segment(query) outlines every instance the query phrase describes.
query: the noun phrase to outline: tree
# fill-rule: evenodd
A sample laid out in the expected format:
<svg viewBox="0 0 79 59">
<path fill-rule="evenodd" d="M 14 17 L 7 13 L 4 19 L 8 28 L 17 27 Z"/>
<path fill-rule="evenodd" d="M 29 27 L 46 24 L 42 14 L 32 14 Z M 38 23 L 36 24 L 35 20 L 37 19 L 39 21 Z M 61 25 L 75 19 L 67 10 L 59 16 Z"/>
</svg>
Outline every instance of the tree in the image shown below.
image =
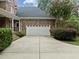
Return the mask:
<svg viewBox="0 0 79 59">
<path fill-rule="evenodd" d="M 70 18 L 70 16 L 72 13 L 74 5 L 70 0 L 61 0 L 63 1 L 59 0 L 54 0 L 48 7 L 48 11 L 49 15 L 55 17 L 56 18 L 55 27 L 59 26 L 56 24 L 61 20 L 67 19 L 69 16 Z"/>
<path fill-rule="evenodd" d="M 43 10 L 45 10 L 47 7 L 47 3 L 48 5 L 49 0 L 39 0 L 38 3 L 38 7 L 42 9 Z"/>
<path fill-rule="evenodd" d="M 79 18 L 76 16 L 75 15 L 71 16 L 68 20 L 66 20 L 64 24 L 65 26 L 63 27 L 70 27 L 75 28 L 79 33 Z"/>
</svg>

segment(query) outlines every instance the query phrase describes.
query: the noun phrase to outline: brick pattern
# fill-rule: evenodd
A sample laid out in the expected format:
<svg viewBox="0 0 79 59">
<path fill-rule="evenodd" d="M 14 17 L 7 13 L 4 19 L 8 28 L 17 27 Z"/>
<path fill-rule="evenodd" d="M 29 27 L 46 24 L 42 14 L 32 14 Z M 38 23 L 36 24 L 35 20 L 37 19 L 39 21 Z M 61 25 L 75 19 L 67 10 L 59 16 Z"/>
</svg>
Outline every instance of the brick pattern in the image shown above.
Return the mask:
<svg viewBox="0 0 79 59">
<path fill-rule="evenodd" d="M 16 6 L 17 8 L 16 4 L 16 0 L 0 0 L 0 8 L 1 8 L 13 14 L 16 14 Z M 3 27 L 12 28 L 12 20 L 9 18 L 4 17 L 0 17 L 0 27 Z"/>
<path fill-rule="evenodd" d="M 51 28 L 54 27 L 54 22 L 55 24 L 54 20 L 50 19 L 52 20 L 32 20 L 28 19 L 30 20 L 22 20 L 20 21 L 21 23 L 20 27 L 21 25 L 21 28 L 20 28 L 22 32 L 26 32 L 26 26 L 31 25 L 50 25 Z"/>
<path fill-rule="evenodd" d="M 10 12 L 11 13 L 16 14 L 16 1 L 14 0 L 0 0 L 0 8 L 2 8 Z"/>
<path fill-rule="evenodd" d="M 4 27 L 11 28 L 11 20 L 8 18 L 4 17 L 0 17 L 0 28 Z"/>
</svg>

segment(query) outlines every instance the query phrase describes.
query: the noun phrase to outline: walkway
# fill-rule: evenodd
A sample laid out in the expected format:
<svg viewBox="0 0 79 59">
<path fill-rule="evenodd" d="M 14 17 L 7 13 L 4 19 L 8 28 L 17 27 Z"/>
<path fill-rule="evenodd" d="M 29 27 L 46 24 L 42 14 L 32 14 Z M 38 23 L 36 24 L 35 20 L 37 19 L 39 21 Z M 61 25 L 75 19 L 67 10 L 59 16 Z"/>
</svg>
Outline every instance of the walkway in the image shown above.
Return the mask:
<svg viewBox="0 0 79 59">
<path fill-rule="evenodd" d="M 36 37 L 31 36 L 27 37 L 24 37 L 12 43 L 12 45 L 8 48 L 1 54 L 0 55 L 0 59 L 79 59 L 79 47 L 77 46 L 72 45 L 61 42 L 54 39 L 50 37 Z"/>
</svg>

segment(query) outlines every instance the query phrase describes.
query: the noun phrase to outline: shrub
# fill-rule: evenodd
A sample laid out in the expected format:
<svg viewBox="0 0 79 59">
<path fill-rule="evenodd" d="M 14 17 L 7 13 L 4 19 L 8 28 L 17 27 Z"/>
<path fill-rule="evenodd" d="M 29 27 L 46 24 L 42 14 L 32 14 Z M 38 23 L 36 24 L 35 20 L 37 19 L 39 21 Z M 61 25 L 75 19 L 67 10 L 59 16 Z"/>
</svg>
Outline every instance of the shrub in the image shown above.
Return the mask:
<svg viewBox="0 0 79 59">
<path fill-rule="evenodd" d="M 72 28 L 69 28 L 65 29 L 54 29 L 50 31 L 52 36 L 54 36 L 54 38 L 61 40 L 73 40 L 73 38 L 76 38 L 76 30 Z"/>
<path fill-rule="evenodd" d="M 10 29 L 6 28 L 0 28 L 0 52 L 6 48 L 11 44 L 12 40 L 12 33 Z"/>
<path fill-rule="evenodd" d="M 79 18 L 75 16 L 71 16 L 67 21 L 66 19 L 64 26 L 65 28 L 70 27 L 74 28 L 78 31 L 76 32 L 79 32 Z"/>
<path fill-rule="evenodd" d="M 20 37 L 22 37 L 26 35 L 25 33 L 21 32 L 16 32 L 16 35 Z"/>
</svg>

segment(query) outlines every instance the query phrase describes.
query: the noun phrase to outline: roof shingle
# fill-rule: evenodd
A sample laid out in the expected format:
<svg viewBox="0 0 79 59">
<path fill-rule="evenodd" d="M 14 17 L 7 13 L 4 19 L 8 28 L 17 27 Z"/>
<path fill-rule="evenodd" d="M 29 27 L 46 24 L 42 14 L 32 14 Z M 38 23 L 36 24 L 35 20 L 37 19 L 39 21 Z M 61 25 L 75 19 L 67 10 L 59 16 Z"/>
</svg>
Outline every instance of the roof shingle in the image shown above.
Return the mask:
<svg viewBox="0 0 79 59">
<path fill-rule="evenodd" d="M 17 10 L 17 11 L 16 15 L 20 17 L 48 17 L 48 15 L 43 11 L 39 8 L 35 7 L 19 7 Z"/>
</svg>

